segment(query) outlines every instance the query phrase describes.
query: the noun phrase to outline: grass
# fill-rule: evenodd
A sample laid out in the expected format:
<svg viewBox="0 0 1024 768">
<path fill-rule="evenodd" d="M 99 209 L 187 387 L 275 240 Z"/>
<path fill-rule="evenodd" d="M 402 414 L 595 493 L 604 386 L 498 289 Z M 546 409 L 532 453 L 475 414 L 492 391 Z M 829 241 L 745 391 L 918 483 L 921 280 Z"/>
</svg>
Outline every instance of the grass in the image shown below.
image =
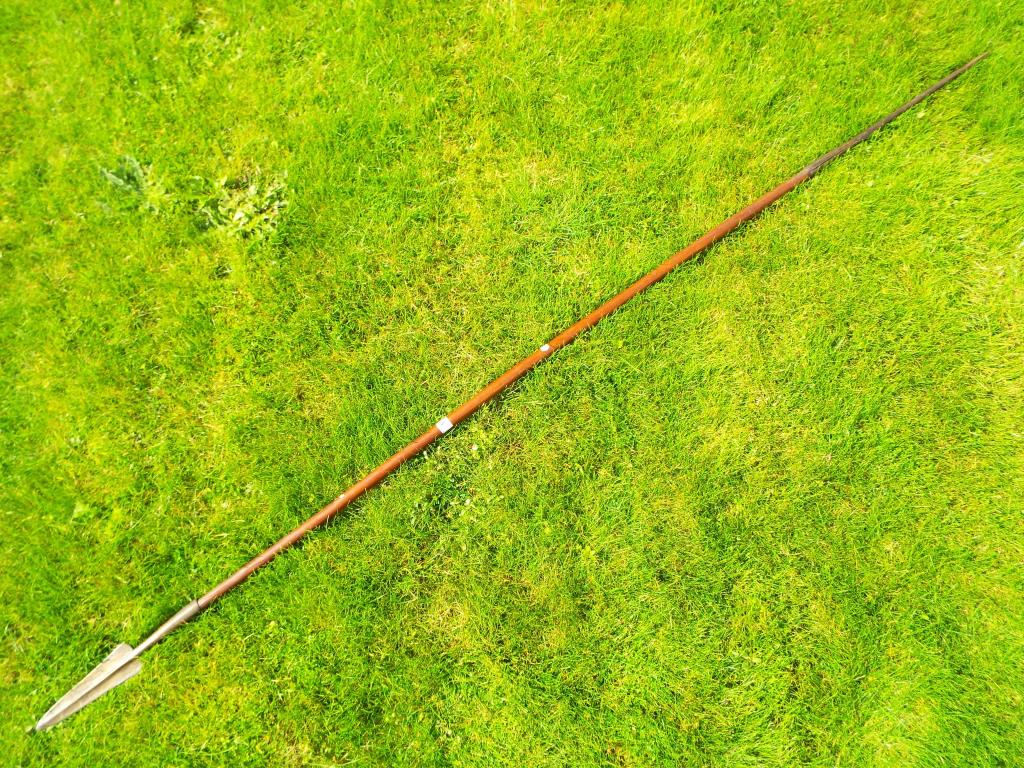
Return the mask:
<svg viewBox="0 0 1024 768">
<path fill-rule="evenodd" d="M 0 747 L 5 765 L 1009 766 L 1024 763 L 1024 89 L 1024 6 L 1019 2 L 650 3 L 64 3 L 15 1 L 0 8 L 0 565 Z M 993 57 L 566 349 L 331 524 L 151 652 L 142 675 L 47 734 L 27 732 L 42 712 L 119 641 L 134 643 L 187 600 L 200 594 L 522 356 L 731 212 L 983 49 Z"/>
</svg>

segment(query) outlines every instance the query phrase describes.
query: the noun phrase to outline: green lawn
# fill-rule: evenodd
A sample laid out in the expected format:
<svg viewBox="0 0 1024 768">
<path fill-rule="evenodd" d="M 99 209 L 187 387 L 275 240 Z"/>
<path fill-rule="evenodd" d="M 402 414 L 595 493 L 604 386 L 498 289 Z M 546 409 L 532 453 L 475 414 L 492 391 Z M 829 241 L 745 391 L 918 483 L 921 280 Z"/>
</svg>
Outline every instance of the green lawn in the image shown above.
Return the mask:
<svg viewBox="0 0 1024 768">
<path fill-rule="evenodd" d="M 1024 1 L 904 2 L 481 3 L 71 3 L 12 0 L 0 7 L 0 765 L 21 766 L 1012 766 L 1024 763 Z M 563 351 L 352 508 L 151 652 L 142 674 L 48 733 L 29 732 L 39 715 L 119 642 L 135 642 L 528 352 L 726 216 L 982 50 L 991 58 Z"/>
</svg>

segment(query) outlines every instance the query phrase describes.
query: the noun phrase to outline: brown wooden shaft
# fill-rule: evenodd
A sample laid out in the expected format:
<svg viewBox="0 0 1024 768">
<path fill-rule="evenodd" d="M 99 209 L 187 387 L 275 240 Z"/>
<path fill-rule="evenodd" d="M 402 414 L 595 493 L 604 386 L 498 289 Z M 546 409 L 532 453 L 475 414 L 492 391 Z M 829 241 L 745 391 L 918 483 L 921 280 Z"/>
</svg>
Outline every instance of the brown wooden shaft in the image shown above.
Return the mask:
<svg viewBox="0 0 1024 768">
<path fill-rule="evenodd" d="M 319 511 L 219 584 L 198 600 L 200 608 L 205 608 L 250 576 L 254 571 L 266 564 L 282 551 L 292 546 L 310 531 L 327 522 L 358 498 L 381 482 L 404 462 L 420 453 L 441 436 L 440 430 L 435 425 L 411 442 L 365 476 Z"/>
<path fill-rule="evenodd" d="M 660 265 L 555 337 L 486 386 L 432 427 L 376 468 L 315 514 L 215 587 L 198 600 L 198 609 L 202 610 L 239 584 L 281 552 L 295 544 L 310 531 L 330 520 L 350 504 L 382 481 L 407 460 L 419 454 L 454 426 L 459 424 L 555 352 L 571 343 L 579 335 L 592 327 L 637 295 L 662 279 L 679 266 L 720 240 L 745 222 L 755 217 L 772 204 L 819 171 L 824 165 L 847 151 L 982 60 L 988 54 L 982 54 L 956 70 L 882 119 L 816 160 L 811 164 L 664 261 Z"/>
<path fill-rule="evenodd" d="M 754 217 L 807 178 L 807 171 L 801 171 L 666 260 L 656 268 L 554 338 L 479 391 L 447 416 L 452 426 L 459 424 L 556 351 L 570 344 L 577 336 L 595 325 L 639 293 L 662 279 L 674 269 L 722 238 L 744 222 Z M 374 487 L 407 460 L 421 453 L 443 434 L 436 424 L 376 468 L 315 514 L 259 555 L 251 560 L 197 601 L 203 609 L 239 584 L 281 552 L 296 543 L 310 531 L 330 520 L 356 499 Z"/>
</svg>

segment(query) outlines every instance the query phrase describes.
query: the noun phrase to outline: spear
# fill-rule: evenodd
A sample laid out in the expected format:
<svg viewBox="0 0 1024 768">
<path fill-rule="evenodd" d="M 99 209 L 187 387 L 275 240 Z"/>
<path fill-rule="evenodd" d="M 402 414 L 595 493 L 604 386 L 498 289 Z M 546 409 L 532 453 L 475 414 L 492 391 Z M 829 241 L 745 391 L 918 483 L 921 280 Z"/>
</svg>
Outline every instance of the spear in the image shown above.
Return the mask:
<svg viewBox="0 0 1024 768">
<path fill-rule="evenodd" d="M 113 688 L 137 674 L 141 669 L 140 656 L 173 631 L 206 609 L 283 551 L 297 543 L 309 532 L 327 522 L 365 493 L 379 484 L 407 460 L 416 456 L 538 365 L 634 297 L 662 279 L 679 266 L 711 246 L 819 172 L 828 163 L 857 145 L 978 63 L 989 54 L 984 53 L 956 69 L 930 87 L 813 162 L 666 260 L 650 272 L 546 343 L 482 389 L 341 494 L 304 522 L 202 596 L 184 606 L 134 648 L 127 644 L 120 644 L 91 672 L 48 710 L 35 726 L 36 731 L 45 729 L 68 717 Z"/>
</svg>

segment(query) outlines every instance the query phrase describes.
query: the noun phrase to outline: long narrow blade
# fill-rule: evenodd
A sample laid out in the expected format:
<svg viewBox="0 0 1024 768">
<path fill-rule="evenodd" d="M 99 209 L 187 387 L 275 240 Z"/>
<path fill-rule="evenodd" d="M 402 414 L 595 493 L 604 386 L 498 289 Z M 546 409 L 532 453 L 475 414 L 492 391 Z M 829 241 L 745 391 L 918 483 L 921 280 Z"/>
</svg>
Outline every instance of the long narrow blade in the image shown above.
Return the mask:
<svg viewBox="0 0 1024 768">
<path fill-rule="evenodd" d="M 134 655 L 134 649 L 126 644 L 120 644 L 93 670 L 50 708 L 35 726 L 35 730 L 40 731 L 50 727 L 76 712 L 108 691 L 132 677 L 142 669 L 141 661 Z"/>
</svg>

